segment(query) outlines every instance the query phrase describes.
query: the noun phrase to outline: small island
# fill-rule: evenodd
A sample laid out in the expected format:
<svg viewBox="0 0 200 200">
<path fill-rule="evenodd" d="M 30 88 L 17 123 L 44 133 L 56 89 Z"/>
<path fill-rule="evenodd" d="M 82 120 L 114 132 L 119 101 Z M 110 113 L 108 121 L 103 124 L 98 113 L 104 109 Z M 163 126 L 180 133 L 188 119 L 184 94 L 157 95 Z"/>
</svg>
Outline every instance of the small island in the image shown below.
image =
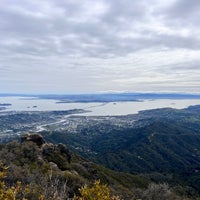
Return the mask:
<svg viewBox="0 0 200 200">
<path fill-rule="evenodd" d="M 3 107 L 7 106 L 11 106 L 13 104 L 7 103 L 0 103 L 0 106 L 4 106 Z"/>
</svg>

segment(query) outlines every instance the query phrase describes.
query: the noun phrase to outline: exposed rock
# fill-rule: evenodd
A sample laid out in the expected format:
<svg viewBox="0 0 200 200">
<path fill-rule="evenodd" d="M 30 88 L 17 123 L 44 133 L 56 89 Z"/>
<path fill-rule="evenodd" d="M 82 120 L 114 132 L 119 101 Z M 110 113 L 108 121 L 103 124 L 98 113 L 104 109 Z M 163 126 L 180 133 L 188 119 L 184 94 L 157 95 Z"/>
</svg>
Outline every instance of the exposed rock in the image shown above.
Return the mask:
<svg viewBox="0 0 200 200">
<path fill-rule="evenodd" d="M 57 145 L 49 143 L 47 143 L 42 146 L 42 152 L 44 159 L 45 159 L 49 162 L 51 162 L 55 163 L 58 167 L 59 169 L 64 170 L 65 170 L 69 168 L 69 164 L 71 160 L 71 155 L 69 151 L 65 145 L 61 144 Z"/>
<path fill-rule="evenodd" d="M 48 156 L 53 154 L 55 151 L 55 147 L 57 146 L 51 143 L 47 143 L 43 145 L 42 148 L 42 152 L 44 156 Z"/>
<path fill-rule="evenodd" d="M 58 144 L 58 145 L 50 143 L 46 143 L 42 136 L 39 134 L 28 134 L 30 133 L 26 134 L 21 137 L 21 141 L 22 143 L 27 142 L 34 142 L 40 149 L 42 153 L 42 158 L 49 162 L 50 163 L 54 163 L 59 169 L 64 170 L 68 169 L 69 168 L 69 164 L 71 161 L 71 155 L 68 148 L 64 145 L 62 144 Z"/>
<path fill-rule="evenodd" d="M 38 147 L 40 147 L 44 144 L 46 143 L 42 136 L 39 134 L 30 134 L 28 133 L 26 134 L 21 137 L 21 141 L 22 143 L 25 142 L 31 142 L 29 141 L 36 143 Z"/>
</svg>

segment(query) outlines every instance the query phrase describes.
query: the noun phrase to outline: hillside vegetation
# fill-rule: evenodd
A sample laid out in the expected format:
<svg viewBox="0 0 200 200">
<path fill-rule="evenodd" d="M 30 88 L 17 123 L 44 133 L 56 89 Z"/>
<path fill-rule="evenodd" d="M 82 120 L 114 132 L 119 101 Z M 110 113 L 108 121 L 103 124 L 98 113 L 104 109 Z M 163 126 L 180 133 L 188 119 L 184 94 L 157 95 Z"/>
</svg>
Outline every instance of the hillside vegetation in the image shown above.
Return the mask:
<svg viewBox="0 0 200 200">
<path fill-rule="evenodd" d="M 22 137 L 22 143 L 14 141 L 7 144 L 1 144 L 0 149 L 0 156 L 2 163 L 0 169 L 4 170 L 3 166 L 8 166 L 6 176 L 0 177 L 4 182 L 0 181 L 8 188 L 12 185 L 17 186 L 20 180 L 20 187 L 25 189 L 28 185 L 29 191 L 26 195 L 26 198 L 34 200 L 38 198 L 39 193 L 42 199 L 48 200 L 53 199 L 65 199 L 74 198 L 74 195 L 80 196 L 82 190 L 84 195 L 84 189 L 80 190 L 83 186 L 88 185 L 88 189 L 86 192 L 90 191 L 91 185 L 96 181 L 101 180 L 101 188 L 105 183 L 113 195 L 117 195 L 121 198 L 126 199 L 130 199 L 134 197 L 138 191 L 147 189 L 150 181 L 140 176 L 116 172 L 95 164 L 69 151 L 66 145 L 46 143 L 40 135 L 35 134 Z M 23 194 L 19 192 L 19 196 L 25 195 Z"/>
<path fill-rule="evenodd" d="M 140 174 L 157 182 L 167 182 L 173 186 L 181 185 L 185 188 L 185 192 L 189 195 L 199 194 L 200 192 L 200 136 L 200 106 L 193 106 L 186 109 L 179 110 L 167 108 L 141 112 L 139 115 L 140 117 L 136 123 L 135 127 L 128 127 L 118 130 L 109 126 L 107 133 L 104 132 L 105 128 L 98 126 L 85 127 L 74 133 L 57 131 L 43 132 L 44 136 L 49 140 L 53 142 L 59 142 L 61 141 L 85 157 L 116 171 L 126 172 L 134 174 Z"/>
</svg>

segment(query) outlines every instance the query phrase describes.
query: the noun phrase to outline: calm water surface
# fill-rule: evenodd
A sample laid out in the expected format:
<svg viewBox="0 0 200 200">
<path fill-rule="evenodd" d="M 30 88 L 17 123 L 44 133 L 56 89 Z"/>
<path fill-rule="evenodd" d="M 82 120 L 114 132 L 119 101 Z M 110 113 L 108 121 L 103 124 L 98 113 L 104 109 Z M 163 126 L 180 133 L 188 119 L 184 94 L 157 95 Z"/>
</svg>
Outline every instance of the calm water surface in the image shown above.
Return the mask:
<svg viewBox="0 0 200 200">
<path fill-rule="evenodd" d="M 64 103 L 56 104 L 57 100 L 50 100 L 33 98 L 17 97 L 0 97 L 0 103 L 9 103 L 13 105 L 8 106 L 6 111 L 46 111 L 61 110 L 80 109 L 84 109 L 92 112 L 89 112 L 80 114 L 78 115 L 90 116 L 117 115 L 121 115 L 134 114 L 141 110 L 145 110 L 168 107 L 180 109 L 185 108 L 191 105 L 200 105 L 200 99 L 195 99 L 173 100 L 169 99 L 149 100 L 144 100 L 140 102 L 118 102 L 112 103 L 114 102 L 108 103 Z"/>
</svg>

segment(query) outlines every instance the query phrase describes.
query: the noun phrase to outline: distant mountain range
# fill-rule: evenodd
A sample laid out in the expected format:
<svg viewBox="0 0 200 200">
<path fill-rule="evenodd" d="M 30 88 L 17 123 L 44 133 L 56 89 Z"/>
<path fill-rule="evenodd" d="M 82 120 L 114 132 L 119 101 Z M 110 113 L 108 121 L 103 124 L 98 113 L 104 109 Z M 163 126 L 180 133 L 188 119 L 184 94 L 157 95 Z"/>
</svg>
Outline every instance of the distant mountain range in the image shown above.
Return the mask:
<svg viewBox="0 0 200 200">
<path fill-rule="evenodd" d="M 103 94 L 43 94 L 45 95 L 37 94 L 39 95 L 33 94 L 0 94 L 0 97 L 7 96 L 15 96 L 32 97 L 44 99 L 53 99 L 58 100 L 58 103 L 73 102 L 105 102 L 126 101 L 139 101 L 145 99 L 200 99 L 200 94 L 190 94 L 170 93 L 107 93 Z"/>
</svg>

